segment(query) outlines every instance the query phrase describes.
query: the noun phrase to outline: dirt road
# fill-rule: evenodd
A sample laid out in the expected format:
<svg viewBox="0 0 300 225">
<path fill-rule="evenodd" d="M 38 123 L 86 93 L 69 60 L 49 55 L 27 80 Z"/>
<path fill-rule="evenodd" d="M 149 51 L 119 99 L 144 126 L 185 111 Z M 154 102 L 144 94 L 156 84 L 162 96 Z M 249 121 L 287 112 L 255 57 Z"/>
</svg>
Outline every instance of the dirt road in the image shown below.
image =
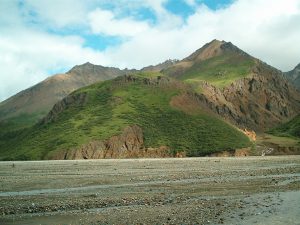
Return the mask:
<svg viewBox="0 0 300 225">
<path fill-rule="evenodd" d="M 300 156 L 286 156 L 282 157 L 217 158 L 150 159 L 110 160 L 56 161 L 16 162 L 0 162 L 0 224 L 146 224 L 295 224 L 300 224 Z"/>
</svg>

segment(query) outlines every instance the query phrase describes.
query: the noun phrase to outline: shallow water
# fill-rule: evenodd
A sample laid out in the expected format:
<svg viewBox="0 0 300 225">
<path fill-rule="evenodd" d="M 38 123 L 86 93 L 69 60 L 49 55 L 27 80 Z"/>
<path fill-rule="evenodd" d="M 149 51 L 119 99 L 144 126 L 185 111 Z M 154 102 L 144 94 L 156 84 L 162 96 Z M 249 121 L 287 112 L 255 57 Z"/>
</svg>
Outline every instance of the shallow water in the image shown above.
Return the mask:
<svg viewBox="0 0 300 225">
<path fill-rule="evenodd" d="M 300 225 L 300 191 L 290 191 L 288 192 L 272 193 L 273 197 L 268 203 L 261 201 L 267 194 L 258 194 L 252 197 L 251 201 L 263 202 L 264 204 L 268 206 L 263 208 L 258 206 L 256 207 L 250 206 L 252 207 L 247 208 L 247 212 L 243 216 L 242 218 L 238 216 L 227 220 L 225 224 L 240 225 L 248 225 L 252 224 L 259 225 Z M 237 212 L 235 213 L 239 214 L 242 212 Z"/>
</svg>

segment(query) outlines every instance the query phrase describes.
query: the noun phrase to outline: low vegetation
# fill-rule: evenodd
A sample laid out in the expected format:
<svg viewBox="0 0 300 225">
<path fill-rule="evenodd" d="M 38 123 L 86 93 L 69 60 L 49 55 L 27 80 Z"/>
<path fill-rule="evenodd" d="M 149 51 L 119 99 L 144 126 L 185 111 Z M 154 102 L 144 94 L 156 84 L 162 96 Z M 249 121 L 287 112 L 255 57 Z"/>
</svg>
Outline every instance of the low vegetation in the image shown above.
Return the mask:
<svg viewBox="0 0 300 225">
<path fill-rule="evenodd" d="M 244 77 L 248 76 L 251 71 L 251 68 L 255 65 L 255 61 L 252 57 L 231 53 L 226 53 L 203 61 L 190 63 L 186 65 L 172 67 L 164 71 L 167 74 L 169 74 L 189 83 L 196 84 L 200 82 L 205 81 L 210 83 L 219 88 L 227 86 L 235 81 Z"/>
<path fill-rule="evenodd" d="M 143 128 L 145 147 L 151 147 L 168 146 L 174 154 L 181 151 L 185 151 L 188 156 L 200 156 L 219 151 L 240 148 L 249 146 L 252 144 L 246 136 L 234 127 L 214 116 L 209 115 L 203 111 L 196 114 L 191 115 L 170 106 L 170 101 L 172 97 L 180 94 L 184 91 L 171 83 L 166 85 L 148 84 L 144 82 L 146 74 L 140 74 L 135 77 L 135 81 L 123 82 L 121 78 L 94 84 L 76 91 L 72 95 L 86 94 L 86 100 L 82 105 L 74 104 L 70 105 L 66 108 L 52 121 L 48 123 L 39 123 L 30 128 L 25 129 L 2 134 L 0 138 L 0 159 L 5 160 L 16 159 L 20 160 L 39 159 L 45 158 L 49 152 L 73 148 L 89 142 L 93 140 L 105 140 L 112 136 L 119 134 L 126 126 L 136 124 Z"/>
<path fill-rule="evenodd" d="M 278 136 L 287 137 L 291 137 L 300 138 L 300 115 L 297 116 L 288 122 L 281 125 L 269 131 L 269 133 Z"/>
</svg>

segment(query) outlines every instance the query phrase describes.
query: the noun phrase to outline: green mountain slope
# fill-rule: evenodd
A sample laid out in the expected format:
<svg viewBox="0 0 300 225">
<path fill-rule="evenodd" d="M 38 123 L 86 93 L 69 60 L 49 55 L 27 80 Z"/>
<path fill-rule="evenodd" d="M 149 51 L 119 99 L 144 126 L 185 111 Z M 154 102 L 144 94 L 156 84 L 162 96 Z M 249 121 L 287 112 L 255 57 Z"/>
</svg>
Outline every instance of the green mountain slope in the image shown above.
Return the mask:
<svg viewBox="0 0 300 225">
<path fill-rule="evenodd" d="M 189 56 L 181 60 L 169 60 L 163 63 L 153 66 L 146 67 L 141 70 L 145 77 L 156 76 L 162 74 L 182 81 L 192 86 L 196 92 L 203 94 L 207 100 L 206 105 L 215 113 L 241 128 L 246 128 L 261 132 L 269 129 L 281 123 L 281 122 L 292 118 L 299 113 L 300 107 L 300 93 L 283 78 L 282 72 L 254 58 L 229 42 L 214 40 L 202 47 Z M 87 63 L 80 66 L 76 66 L 66 74 L 56 75 L 35 86 L 24 91 L 14 96 L 0 104 L 0 130 L 5 132 L 19 129 L 29 127 L 48 113 L 55 103 L 76 89 L 102 80 L 111 79 L 120 75 L 136 73 L 140 71 L 134 70 L 120 70 L 116 68 L 108 68 Z"/>
<path fill-rule="evenodd" d="M 184 83 L 164 77 L 144 78 L 145 74 L 138 76 L 125 76 L 86 87 L 76 91 L 56 105 L 43 121 L 30 128 L 12 133 L 7 133 L 0 138 L 0 159 L 43 159 L 53 157 L 61 152 L 74 151 L 82 146 L 88 146 L 96 141 L 103 141 L 121 134 L 126 127 L 135 125 L 141 128 L 143 137 L 143 148 L 159 148 L 166 145 L 171 155 L 184 151 L 189 156 L 198 156 L 224 150 L 246 147 L 252 145 L 247 136 L 232 126 L 204 110 L 193 97 L 194 95 Z M 81 149 L 89 150 L 87 147 Z"/>
<path fill-rule="evenodd" d="M 300 115 L 297 116 L 288 122 L 281 125 L 273 129 L 268 133 L 270 133 L 277 136 L 289 137 L 293 137 L 300 138 Z"/>
<path fill-rule="evenodd" d="M 206 105 L 214 112 L 239 127 L 253 130 L 257 132 L 263 132 L 287 120 L 292 118 L 299 113 L 300 107 L 300 94 L 284 77 L 282 72 L 249 55 L 231 43 L 223 41 L 214 40 L 202 47 L 186 58 L 171 65 L 163 69 L 161 72 L 166 75 L 180 80 L 191 85 L 197 92 L 203 94 L 208 101 Z"/>
<path fill-rule="evenodd" d="M 227 86 L 237 80 L 243 78 L 247 76 L 251 73 L 251 69 L 255 65 L 256 59 L 250 56 L 246 53 L 236 47 L 229 42 L 215 40 L 205 45 L 188 57 L 180 61 L 173 66 L 171 66 L 161 71 L 169 76 L 174 77 L 187 82 L 196 84 L 202 81 L 206 81 L 219 88 Z"/>
<path fill-rule="evenodd" d="M 34 86 L 20 92 L 4 101 L 0 105 L 0 130 L 14 130 L 31 126 L 45 116 L 53 106 L 54 104 L 62 99 L 72 92 L 82 87 L 101 81 L 111 79 L 131 71 L 116 69 L 118 68 L 105 67 L 98 65 L 94 65 L 90 63 L 85 63 L 85 64 L 76 66 L 66 73 L 64 74 L 57 74 L 48 78 Z"/>
</svg>

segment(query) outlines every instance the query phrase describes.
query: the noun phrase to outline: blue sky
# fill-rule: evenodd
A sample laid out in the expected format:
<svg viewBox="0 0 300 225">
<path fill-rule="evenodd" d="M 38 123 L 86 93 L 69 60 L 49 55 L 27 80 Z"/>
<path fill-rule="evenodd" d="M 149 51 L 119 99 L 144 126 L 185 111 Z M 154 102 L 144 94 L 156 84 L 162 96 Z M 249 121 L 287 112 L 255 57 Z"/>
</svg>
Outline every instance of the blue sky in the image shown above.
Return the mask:
<svg viewBox="0 0 300 225">
<path fill-rule="evenodd" d="M 160 63 L 169 58 L 178 59 L 185 57 L 213 39 L 230 41 L 247 52 L 284 71 L 291 69 L 300 62 L 299 50 L 300 46 L 300 0 L 149 0 L 44 0 L 0 0 L 0 101 L 43 80 L 51 74 L 65 72 L 75 65 L 82 64 L 88 61 L 94 64 L 124 68 L 141 68 L 148 65 Z"/>
</svg>

